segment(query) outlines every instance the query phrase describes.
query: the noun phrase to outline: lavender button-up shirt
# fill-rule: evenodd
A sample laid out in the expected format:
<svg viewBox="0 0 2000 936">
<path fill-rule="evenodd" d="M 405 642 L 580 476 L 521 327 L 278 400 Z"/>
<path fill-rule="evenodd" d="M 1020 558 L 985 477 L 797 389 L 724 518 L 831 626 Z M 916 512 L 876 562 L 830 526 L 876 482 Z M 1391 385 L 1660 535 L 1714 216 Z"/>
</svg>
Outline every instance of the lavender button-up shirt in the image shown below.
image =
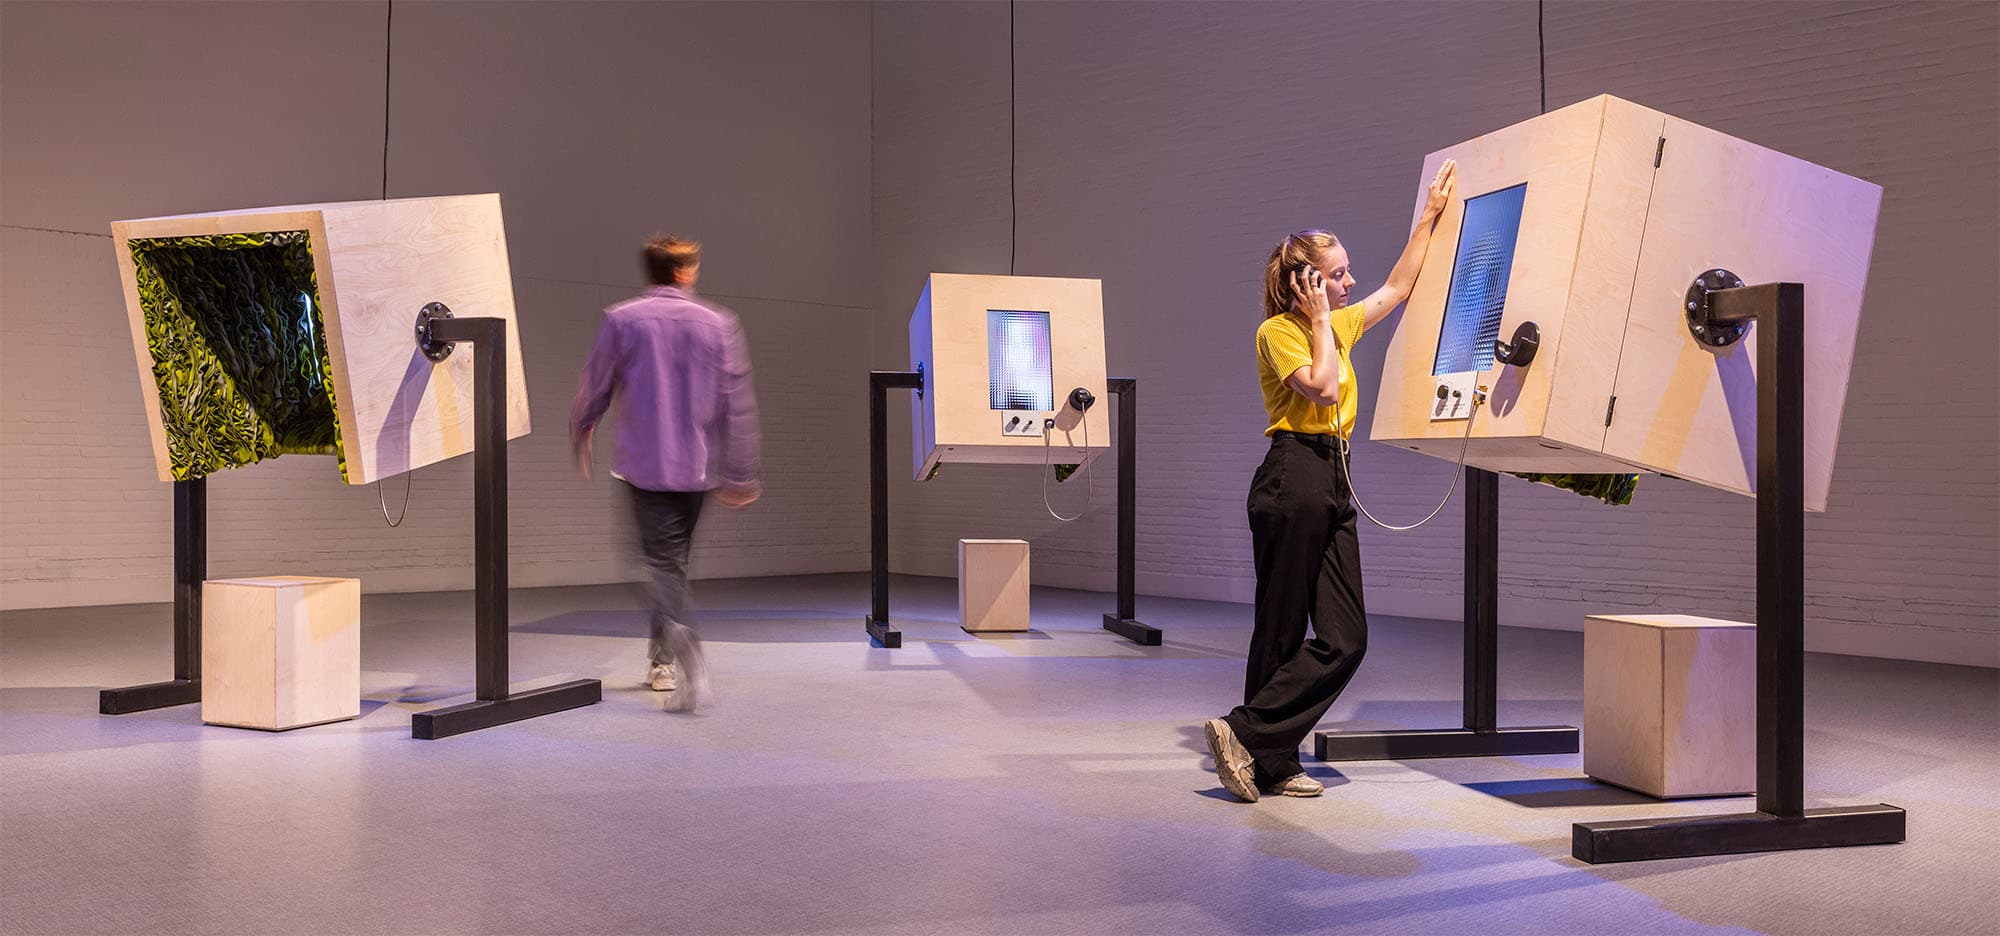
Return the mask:
<svg viewBox="0 0 2000 936">
<path fill-rule="evenodd" d="M 701 302 L 682 289 L 660 286 L 605 310 L 605 320 L 585 364 L 571 414 L 572 446 L 580 446 L 616 395 L 620 405 L 612 472 L 635 486 L 652 491 L 697 491 L 756 483 L 759 475 L 760 443 L 746 342 L 737 318 L 728 310 Z"/>
</svg>

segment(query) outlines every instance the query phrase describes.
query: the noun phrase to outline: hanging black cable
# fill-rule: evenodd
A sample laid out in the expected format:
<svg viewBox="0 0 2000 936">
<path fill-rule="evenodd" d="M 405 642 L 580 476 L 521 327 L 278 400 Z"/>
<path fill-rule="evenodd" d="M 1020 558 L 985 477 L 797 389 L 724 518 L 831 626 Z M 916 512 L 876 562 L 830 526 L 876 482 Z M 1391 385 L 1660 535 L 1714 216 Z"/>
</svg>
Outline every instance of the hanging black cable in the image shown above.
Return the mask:
<svg viewBox="0 0 2000 936">
<path fill-rule="evenodd" d="M 384 129 L 383 133 L 384 141 L 381 172 L 382 178 L 381 199 L 386 200 L 388 196 L 389 149 L 390 127 L 390 82 L 392 66 L 393 0 L 388 0 L 386 5 L 385 28 Z M 386 507 L 386 499 L 379 480 L 375 484 L 378 494 L 378 504 L 385 520 L 391 528 L 399 527 L 407 513 L 413 481 L 414 469 L 405 472 L 406 485 L 402 508 L 393 520 L 389 516 Z"/>
<path fill-rule="evenodd" d="M 390 108 L 390 76 L 392 65 L 392 42 L 393 0 L 388 0 L 385 21 L 385 68 L 384 91 L 384 141 L 381 170 L 382 178 L 382 199 L 387 200 L 388 194 Z"/>
<path fill-rule="evenodd" d="M 1540 112 L 1545 114 L 1547 110 L 1546 49 L 1543 25 L 1543 0 L 1537 0 L 1537 11 L 1538 61 L 1540 87 Z"/>
<path fill-rule="evenodd" d="M 1017 143 L 1015 37 L 1015 0 L 1009 0 L 1009 98 L 1010 120 L 1010 246 L 1009 275 L 1015 274 L 1018 231 L 1017 169 L 1018 150 Z"/>
</svg>

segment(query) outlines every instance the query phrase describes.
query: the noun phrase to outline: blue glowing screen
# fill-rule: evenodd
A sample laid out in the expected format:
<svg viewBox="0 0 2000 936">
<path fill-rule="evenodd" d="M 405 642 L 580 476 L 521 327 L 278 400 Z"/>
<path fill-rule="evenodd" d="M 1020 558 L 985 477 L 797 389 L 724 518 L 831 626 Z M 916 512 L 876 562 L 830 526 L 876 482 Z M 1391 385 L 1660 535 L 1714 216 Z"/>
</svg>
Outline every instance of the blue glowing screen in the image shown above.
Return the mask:
<svg viewBox="0 0 2000 936">
<path fill-rule="evenodd" d="M 1050 313 L 1035 311 L 988 310 L 989 370 L 991 410 L 1054 411 L 1051 360 Z"/>
<path fill-rule="evenodd" d="M 1498 336 L 1521 219 L 1527 183 L 1521 184 L 1467 200 L 1433 370 L 1434 375 L 1486 370 L 1494 363 L 1493 345 Z"/>
</svg>

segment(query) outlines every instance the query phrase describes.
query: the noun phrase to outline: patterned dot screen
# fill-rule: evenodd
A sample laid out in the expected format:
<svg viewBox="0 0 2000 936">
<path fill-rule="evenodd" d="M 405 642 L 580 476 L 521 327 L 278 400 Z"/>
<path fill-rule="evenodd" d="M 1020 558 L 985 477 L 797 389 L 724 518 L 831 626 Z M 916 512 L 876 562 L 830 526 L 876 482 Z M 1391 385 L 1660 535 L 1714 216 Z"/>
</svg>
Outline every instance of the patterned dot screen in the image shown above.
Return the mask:
<svg viewBox="0 0 2000 936">
<path fill-rule="evenodd" d="M 988 310 L 989 369 L 991 410 L 1054 411 L 1049 312 L 1000 310 Z"/>
<path fill-rule="evenodd" d="M 1527 183 L 1522 184 L 1467 200 L 1433 370 L 1433 376 L 1486 370 L 1494 363 L 1493 346 L 1499 331 L 1521 220 Z"/>
</svg>

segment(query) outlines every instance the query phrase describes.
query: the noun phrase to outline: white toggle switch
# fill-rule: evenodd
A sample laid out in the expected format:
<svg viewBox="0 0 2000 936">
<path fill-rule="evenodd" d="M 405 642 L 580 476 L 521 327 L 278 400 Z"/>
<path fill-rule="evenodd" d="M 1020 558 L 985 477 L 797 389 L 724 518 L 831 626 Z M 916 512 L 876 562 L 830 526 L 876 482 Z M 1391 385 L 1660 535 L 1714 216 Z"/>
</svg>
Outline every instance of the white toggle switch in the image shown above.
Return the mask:
<svg viewBox="0 0 2000 936">
<path fill-rule="evenodd" d="M 1009 437 L 1028 437 L 1039 438 L 1044 435 L 1044 424 L 1050 414 L 1030 412 L 1014 411 L 1003 414 L 1000 420 L 1002 435 Z"/>
<path fill-rule="evenodd" d="M 1449 421 L 1469 418 L 1472 410 L 1478 372 L 1468 372 L 1440 375 L 1433 378 L 1435 387 L 1434 394 L 1429 400 L 1431 421 Z"/>
</svg>

